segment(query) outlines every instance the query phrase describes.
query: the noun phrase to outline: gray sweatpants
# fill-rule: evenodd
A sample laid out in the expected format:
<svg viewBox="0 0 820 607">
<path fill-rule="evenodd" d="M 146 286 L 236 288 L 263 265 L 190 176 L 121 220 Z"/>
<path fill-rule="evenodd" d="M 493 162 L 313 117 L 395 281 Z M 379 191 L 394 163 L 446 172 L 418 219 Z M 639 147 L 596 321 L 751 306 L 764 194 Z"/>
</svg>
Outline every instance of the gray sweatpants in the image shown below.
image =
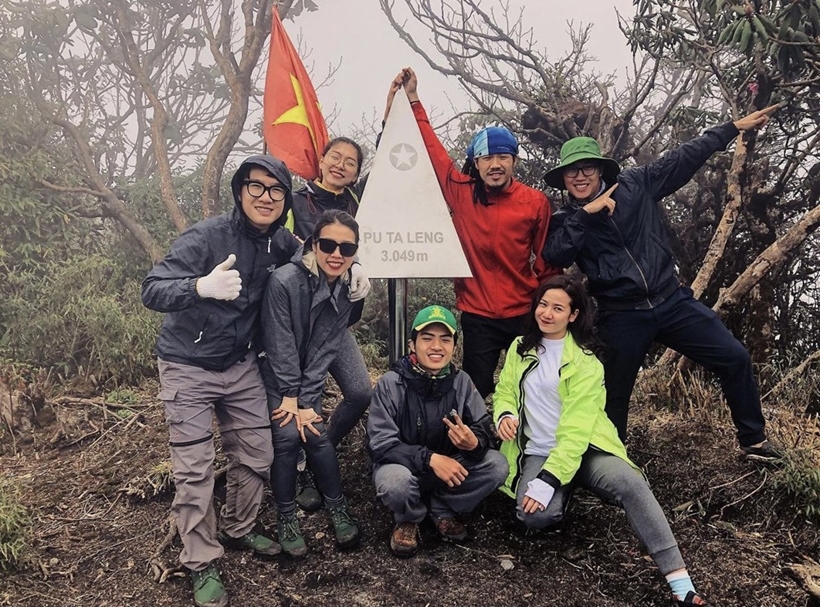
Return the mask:
<svg viewBox="0 0 820 607">
<path fill-rule="evenodd" d="M 539 529 L 554 525 L 563 519 L 571 494 L 576 487 L 581 487 L 589 490 L 606 501 L 612 502 L 622 507 L 636 536 L 655 562 L 661 573 L 665 575 L 685 566 L 676 541 L 666 518 L 646 481 L 640 473 L 621 458 L 598 450 L 590 449 L 584 454 L 581 465 L 572 482 L 559 488 L 545 510 L 529 514 L 524 513 L 521 505 L 529 482 L 536 478 L 547 458 L 533 455 L 525 456 L 517 496 L 517 516 L 527 527 Z"/>
<path fill-rule="evenodd" d="M 223 554 L 223 549 L 216 536 L 216 519 L 213 502 L 215 448 L 213 443 L 212 416 L 216 415 L 228 464 L 226 501 L 220 516 L 220 528 L 230 537 L 240 537 L 251 531 L 257 516 L 273 458 L 273 452 L 265 391 L 255 354 L 249 353 L 244 359 L 222 372 L 162 360 L 158 361 L 161 386 L 159 397 L 163 402 L 170 433 L 170 451 L 176 489 L 172 510 L 183 545 L 180 555 L 181 565 L 193 570 L 203 570 L 209 563 Z"/>
<path fill-rule="evenodd" d="M 421 523 L 427 515 L 429 501 L 429 514 L 435 519 L 454 517 L 454 513 L 469 513 L 485 498 L 504 482 L 509 472 L 508 462 L 498 451 L 490 449 L 482 460 L 477 462 L 463 457 L 459 454 L 454 457 L 466 468 L 469 474 L 461 485 L 450 488 L 431 471 L 419 476 L 415 475 L 405 466 L 398 464 L 375 465 L 373 476 L 377 495 L 392 512 L 396 523 L 410 522 Z"/>
</svg>

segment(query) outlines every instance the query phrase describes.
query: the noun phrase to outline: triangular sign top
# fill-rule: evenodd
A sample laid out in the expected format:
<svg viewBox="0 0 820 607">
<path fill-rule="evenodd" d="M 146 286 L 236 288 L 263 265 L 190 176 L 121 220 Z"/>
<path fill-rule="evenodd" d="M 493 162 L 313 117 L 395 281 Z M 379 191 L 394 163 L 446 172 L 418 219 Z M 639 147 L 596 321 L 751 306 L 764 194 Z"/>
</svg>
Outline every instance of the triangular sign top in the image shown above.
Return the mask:
<svg viewBox="0 0 820 607">
<path fill-rule="evenodd" d="M 359 257 L 369 276 L 376 278 L 431 278 L 472 276 L 409 102 L 403 91 L 399 91 L 395 97 L 374 160 L 357 214 L 360 231 Z"/>
</svg>

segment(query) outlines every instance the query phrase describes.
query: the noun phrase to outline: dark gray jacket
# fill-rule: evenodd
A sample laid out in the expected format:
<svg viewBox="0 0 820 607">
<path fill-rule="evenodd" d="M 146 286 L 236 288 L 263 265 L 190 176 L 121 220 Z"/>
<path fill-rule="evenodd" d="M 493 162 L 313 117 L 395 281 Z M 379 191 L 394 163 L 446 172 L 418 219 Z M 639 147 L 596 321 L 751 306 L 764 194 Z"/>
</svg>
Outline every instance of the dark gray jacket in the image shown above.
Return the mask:
<svg viewBox="0 0 820 607">
<path fill-rule="evenodd" d="M 262 368 L 266 389 L 275 402 L 283 397 L 298 397 L 299 408 L 316 408 L 320 406 L 325 379 L 338 350 L 338 344 L 347 330 L 349 316 L 355 304 L 349 301 L 349 272 L 330 285 L 317 266 L 308 240 L 301 250 L 296 253 L 290 263 L 274 271 L 269 280 L 262 309 L 262 322 L 263 340 L 266 354 Z"/>
<path fill-rule="evenodd" d="M 299 247 L 298 241 L 283 226 L 288 210 L 292 204 L 290 175 L 284 163 L 270 156 L 252 156 L 240 165 L 232 180 L 235 209 L 230 213 L 200 221 L 186 231 L 176 240 L 167 256 L 151 270 L 142 285 L 142 301 L 147 308 L 167 313 L 158 338 L 156 353 L 161 359 L 218 371 L 227 369 L 239 360 L 251 349 L 262 349 L 254 341 L 259 329 L 259 311 L 267 279 L 274 268 L 287 262 Z M 263 234 L 251 226 L 241 208 L 240 183 L 253 165 L 262 166 L 288 188 L 283 215 Z M 242 282 L 240 296 L 231 302 L 201 297 L 196 292 L 196 281 L 211 272 L 216 265 L 223 262 L 231 253 L 236 255 L 235 269 L 239 271 Z"/>
<path fill-rule="evenodd" d="M 553 215 L 543 254 L 545 261 L 560 267 L 569 267 L 574 261 L 588 278 L 590 293 L 595 296 L 601 309 L 650 309 L 660 304 L 680 286 L 660 201 L 684 186 L 715 152 L 724 149 L 738 133 L 738 129 L 731 122 L 709 129 L 701 136 L 666 153 L 654 163 L 622 171 L 617 179 L 618 187 L 611 197 L 618 203 L 612 217 L 605 211 L 591 215 L 582 209 L 582 204 L 572 201 Z"/>
<path fill-rule="evenodd" d="M 491 420 L 485 404 L 468 375 L 454 367 L 451 375 L 441 379 L 425 378 L 411 370 L 406 357 L 393 365 L 390 371 L 380 379 L 374 390 L 367 421 L 368 450 L 375 464 L 397 463 L 404 466 L 417 475 L 428 472 L 430 459 L 433 453 L 449 456 L 460 454 L 478 462 L 484 457 L 492 442 Z M 473 451 L 460 451 L 447 437 L 448 428 L 441 420 L 450 414 L 451 409 L 455 409 L 465 424 L 471 428 L 480 443 Z"/>
</svg>

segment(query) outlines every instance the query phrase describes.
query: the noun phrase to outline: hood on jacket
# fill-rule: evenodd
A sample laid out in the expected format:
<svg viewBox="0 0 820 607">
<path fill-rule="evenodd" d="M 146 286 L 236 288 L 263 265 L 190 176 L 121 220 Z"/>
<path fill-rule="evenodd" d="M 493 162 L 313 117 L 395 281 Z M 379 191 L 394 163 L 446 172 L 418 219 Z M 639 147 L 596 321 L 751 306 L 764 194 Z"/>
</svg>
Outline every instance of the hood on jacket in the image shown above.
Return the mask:
<svg viewBox="0 0 820 607">
<path fill-rule="evenodd" d="M 290 173 L 284 162 L 270 155 L 253 155 L 242 162 L 231 179 L 231 188 L 235 206 L 243 220 L 247 223 L 247 218 L 242 208 L 241 197 L 242 182 L 246 179 L 252 167 L 257 166 L 263 168 L 280 182 L 286 189 L 283 212 L 280 216 L 269 228 L 269 232 L 285 224 L 289 212 L 293 206 L 292 181 Z"/>
</svg>

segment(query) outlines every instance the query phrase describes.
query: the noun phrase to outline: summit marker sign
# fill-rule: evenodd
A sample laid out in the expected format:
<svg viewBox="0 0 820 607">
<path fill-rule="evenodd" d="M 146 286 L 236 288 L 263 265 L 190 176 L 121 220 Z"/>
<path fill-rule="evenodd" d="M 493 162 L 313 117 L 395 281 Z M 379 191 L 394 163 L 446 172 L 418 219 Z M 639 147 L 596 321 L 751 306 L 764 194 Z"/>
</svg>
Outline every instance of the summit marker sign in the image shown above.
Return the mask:
<svg viewBox="0 0 820 607">
<path fill-rule="evenodd" d="M 360 231 L 359 258 L 371 278 L 439 278 L 472 276 L 408 100 L 404 94 L 396 94 L 357 214 Z"/>
</svg>

